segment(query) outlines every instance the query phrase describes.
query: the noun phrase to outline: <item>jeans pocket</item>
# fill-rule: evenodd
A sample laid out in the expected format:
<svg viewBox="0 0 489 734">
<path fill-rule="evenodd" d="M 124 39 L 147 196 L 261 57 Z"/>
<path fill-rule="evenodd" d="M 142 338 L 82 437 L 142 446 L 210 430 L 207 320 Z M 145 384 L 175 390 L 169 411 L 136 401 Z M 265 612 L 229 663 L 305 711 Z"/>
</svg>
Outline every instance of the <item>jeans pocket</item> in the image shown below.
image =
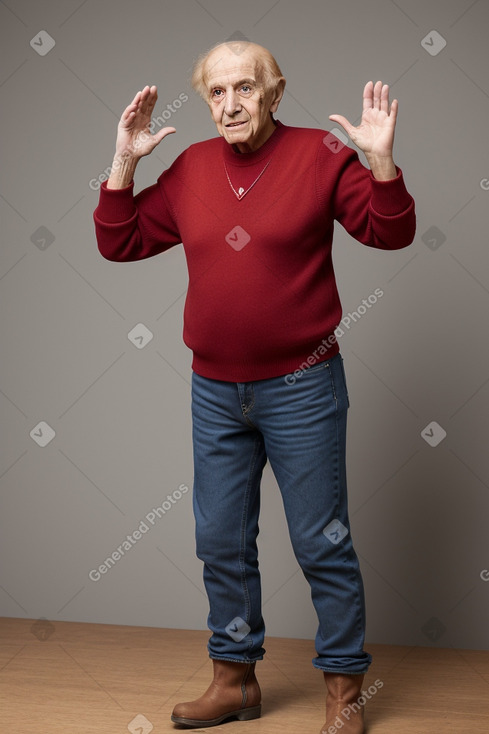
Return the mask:
<svg viewBox="0 0 489 734">
<path fill-rule="evenodd" d="M 329 360 L 325 360 L 309 366 L 303 369 L 302 372 L 303 376 L 309 375 L 328 368 L 329 366 Z"/>
</svg>

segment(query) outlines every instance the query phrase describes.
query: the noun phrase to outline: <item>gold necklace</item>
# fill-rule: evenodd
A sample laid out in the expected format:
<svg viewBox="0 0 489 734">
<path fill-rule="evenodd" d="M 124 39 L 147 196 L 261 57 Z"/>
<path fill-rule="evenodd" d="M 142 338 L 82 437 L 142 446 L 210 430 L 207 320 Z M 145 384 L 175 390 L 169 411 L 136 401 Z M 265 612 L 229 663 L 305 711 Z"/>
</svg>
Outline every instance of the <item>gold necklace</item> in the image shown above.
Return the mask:
<svg viewBox="0 0 489 734">
<path fill-rule="evenodd" d="M 235 188 L 234 188 L 227 170 L 226 164 L 224 163 L 225 170 L 228 181 L 231 188 L 239 201 L 249 192 L 262 176 L 272 160 L 269 160 L 263 169 L 258 176 L 253 182 L 246 190 L 242 187 L 239 188 L 237 192 Z"/>
</svg>

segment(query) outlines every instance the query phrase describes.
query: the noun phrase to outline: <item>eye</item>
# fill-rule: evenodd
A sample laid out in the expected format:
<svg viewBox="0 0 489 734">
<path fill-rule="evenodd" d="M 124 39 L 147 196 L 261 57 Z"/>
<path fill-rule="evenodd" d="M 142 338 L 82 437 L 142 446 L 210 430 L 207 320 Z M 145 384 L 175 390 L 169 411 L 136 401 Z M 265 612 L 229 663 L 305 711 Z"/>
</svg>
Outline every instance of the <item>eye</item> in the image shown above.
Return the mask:
<svg viewBox="0 0 489 734">
<path fill-rule="evenodd" d="M 212 89 L 211 96 L 213 98 L 218 98 L 222 96 L 223 96 L 224 93 L 222 89 L 214 89 L 213 91 Z"/>
<path fill-rule="evenodd" d="M 244 84 L 243 86 L 242 84 L 241 90 L 244 94 L 248 94 L 251 93 L 252 89 L 250 85 L 246 84 Z"/>
</svg>

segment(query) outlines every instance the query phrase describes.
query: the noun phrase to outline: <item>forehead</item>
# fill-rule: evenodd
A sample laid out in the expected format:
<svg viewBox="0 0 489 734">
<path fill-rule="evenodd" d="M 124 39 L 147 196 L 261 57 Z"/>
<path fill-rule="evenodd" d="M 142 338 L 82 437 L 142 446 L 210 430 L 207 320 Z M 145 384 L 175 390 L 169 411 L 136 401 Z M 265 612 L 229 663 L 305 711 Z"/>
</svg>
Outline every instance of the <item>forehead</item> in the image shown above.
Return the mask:
<svg viewBox="0 0 489 734">
<path fill-rule="evenodd" d="M 259 82 L 261 77 L 260 70 L 259 55 L 252 50 L 248 50 L 240 54 L 234 52 L 225 47 L 221 47 L 212 52 L 208 58 L 205 66 L 204 77 L 206 86 L 211 87 L 219 83 L 231 83 L 240 81 L 244 79 L 254 79 Z"/>
</svg>

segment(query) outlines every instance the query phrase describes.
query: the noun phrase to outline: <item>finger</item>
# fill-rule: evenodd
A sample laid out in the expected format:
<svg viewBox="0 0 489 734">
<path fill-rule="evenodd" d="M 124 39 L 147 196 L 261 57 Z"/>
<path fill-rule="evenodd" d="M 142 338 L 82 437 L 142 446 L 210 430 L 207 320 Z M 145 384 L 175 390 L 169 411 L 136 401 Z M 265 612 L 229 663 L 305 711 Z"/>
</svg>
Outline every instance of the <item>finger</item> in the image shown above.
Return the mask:
<svg viewBox="0 0 489 734">
<path fill-rule="evenodd" d="M 121 121 L 126 124 L 132 121 L 138 111 L 141 107 L 141 102 L 145 89 L 149 89 L 149 87 L 142 90 L 138 91 L 130 104 L 126 107 L 121 116 Z"/>
<path fill-rule="evenodd" d="M 377 109 L 380 109 L 380 103 L 382 87 L 382 83 L 381 81 L 377 81 L 374 86 L 373 93 L 373 107 Z"/>
<path fill-rule="evenodd" d="M 157 97 L 157 87 L 154 85 L 150 86 L 146 85 L 142 91 L 141 94 L 141 99 L 144 103 L 145 102 L 152 99 L 156 99 Z"/>
<path fill-rule="evenodd" d="M 383 85 L 381 90 L 380 105 L 380 109 L 388 114 L 389 114 L 389 87 L 386 83 L 385 85 Z"/>
<path fill-rule="evenodd" d="M 134 97 L 132 101 L 124 110 L 120 118 L 124 118 L 128 116 L 129 114 L 137 109 L 141 96 L 141 91 L 138 91 Z"/>
<path fill-rule="evenodd" d="M 176 129 L 172 127 L 166 127 L 161 130 L 153 135 L 153 139 L 156 140 L 156 144 L 158 144 L 168 135 L 176 132 Z"/>
<path fill-rule="evenodd" d="M 147 86 L 142 90 L 140 103 L 139 106 L 140 111 L 144 114 L 150 114 L 154 107 L 158 98 L 156 85 L 151 87 Z"/>
<path fill-rule="evenodd" d="M 141 100 L 144 101 L 147 99 L 151 92 L 152 87 L 151 87 L 148 85 L 146 85 L 141 91 Z"/>
<path fill-rule="evenodd" d="M 363 95 L 363 110 L 370 109 L 373 105 L 373 90 L 374 88 L 373 81 L 368 81 L 364 88 Z"/>
<path fill-rule="evenodd" d="M 398 110 L 398 101 L 399 100 L 395 99 L 392 102 L 390 112 L 390 117 L 391 117 L 394 124 L 396 123 Z"/>
<path fill-rule="evenodd" d="M 137 106 L 131 105 L 124 110 L 124 111 L 121 116 L 121 122 L 126 125 L 131 122 L 134 118 L 136 114 L 137 108 Z"/>
<path fill-rule="evenodd" d="M 141 98 L 141 94 L 142 94 L 141 90 L 137 92 L 134 98 L 131 103 L 131 105 L 137 105 L 139 102 Z"/>
<path fill-rule="evenodd" d="M 341 125 L 350 137 L 350 132 L 354 129 L 351 123 L 343 116 L 334 114 L 329 116 L 329 119 Z"/>
</svg>

